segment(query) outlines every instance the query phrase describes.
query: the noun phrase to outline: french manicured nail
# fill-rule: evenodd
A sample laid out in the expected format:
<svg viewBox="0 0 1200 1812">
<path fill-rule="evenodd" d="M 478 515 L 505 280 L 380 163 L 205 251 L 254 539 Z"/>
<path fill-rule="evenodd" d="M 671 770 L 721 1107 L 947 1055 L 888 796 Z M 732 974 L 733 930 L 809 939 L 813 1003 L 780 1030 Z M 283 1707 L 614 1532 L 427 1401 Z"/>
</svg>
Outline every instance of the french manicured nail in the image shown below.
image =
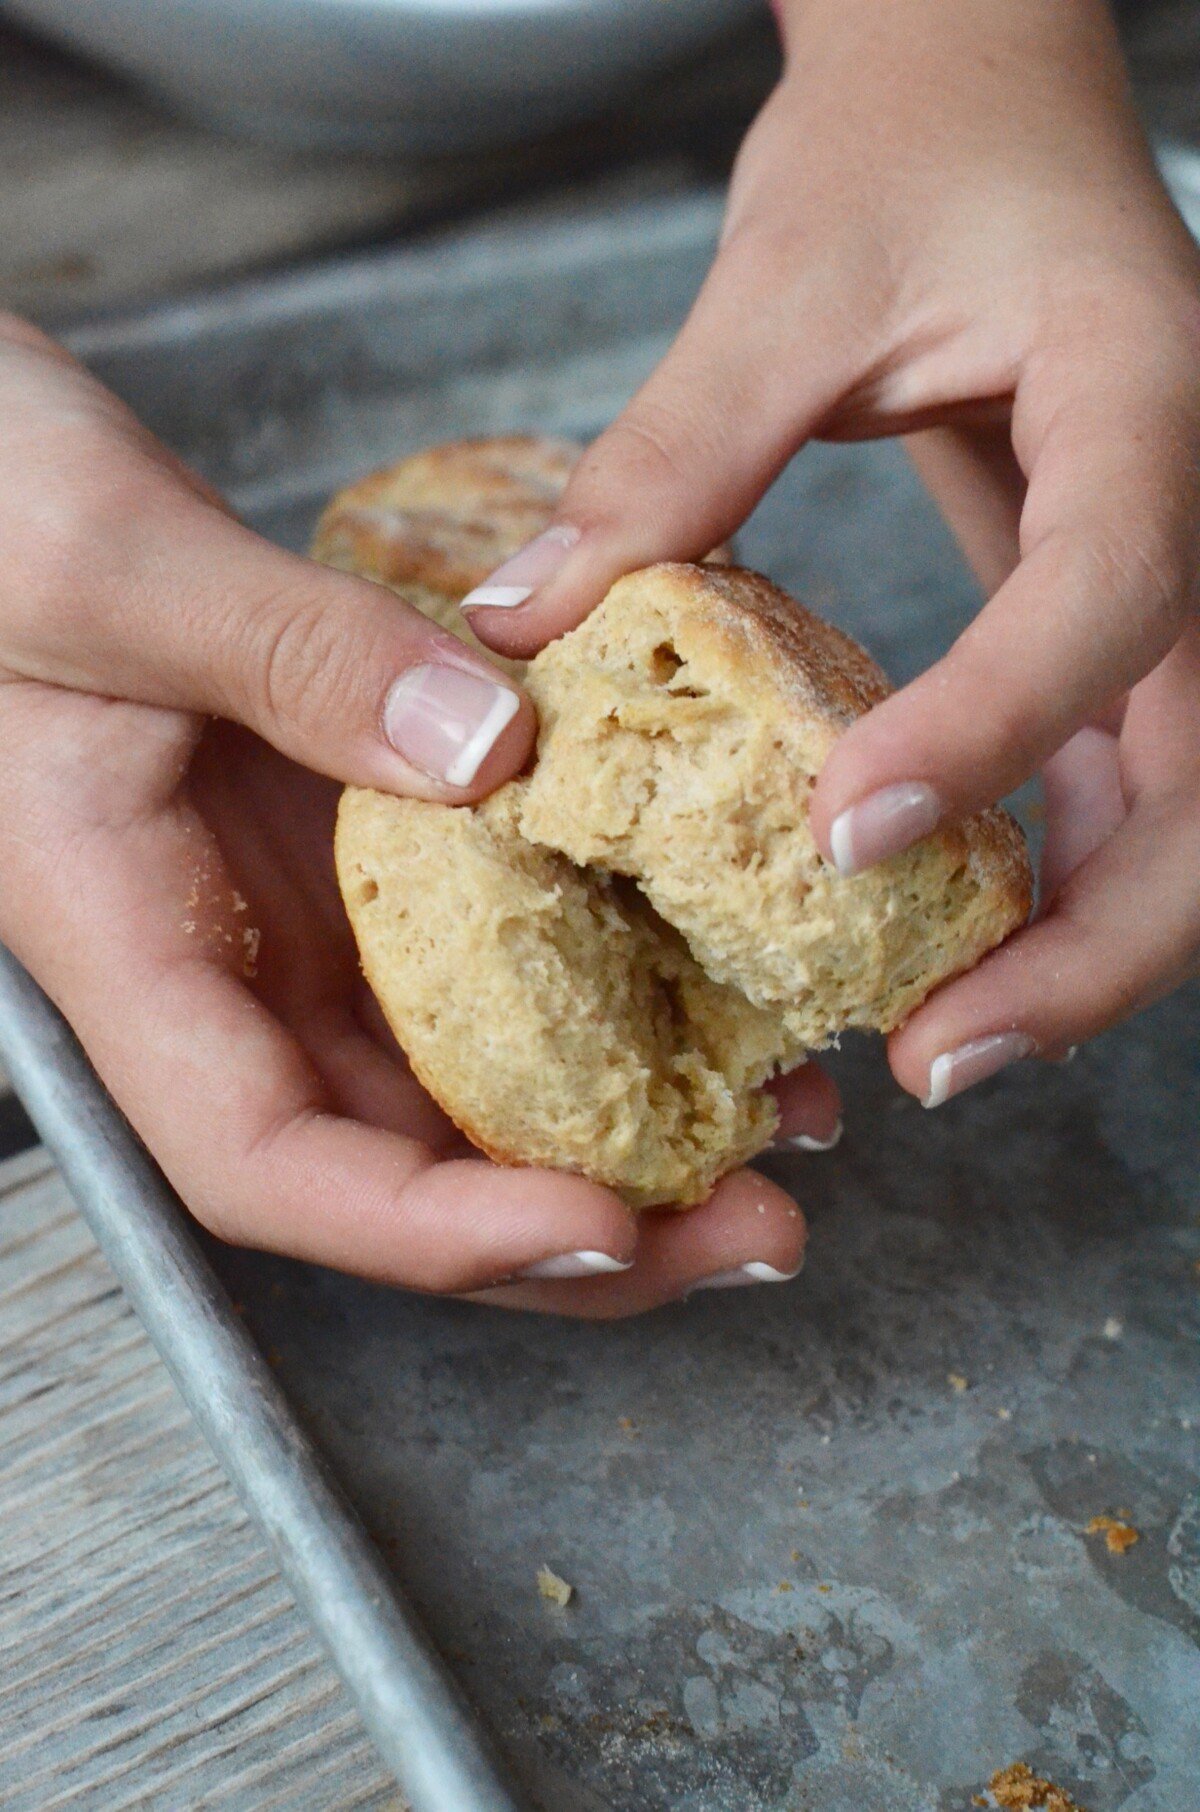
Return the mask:
<svg viewBox="0 0 1200 1812">
<path fill-rule="evenodd" d="M 828 1138 L 821 1139 L 806 1133 L 781 1136 L 776 1141 L 777 1148 L 790 1148 L 810 1152 L 827 1152 L 837 1146 L 843 1135 L 844 1127 L 840 1118 Z"/>
<path fill-rule="evenodd" d="M 622 1272 L 631 1268 L 633 1261 L 620 1261 L 603 1252 L 591 1250 L 581 1250 L 571 1253 L 556 1255 L 526 1268 L 518 1274 L 521 1278 L 533 1280 L 575 1279 Z"/>
<path fill-rule="evenodd" d="M 695 1283 L 688 1294 L 703 1290 L 741 1287 L 758 1284 L 777 1284 L 789 1281 L 799 1274 L 802 1264 L 791 1271 L 782 1271 L 763 1261 L 751 1261 L 739 1267 L 716 1273 Z"/>
<path fill-rule="evenodd" d="M 581 537 L 581 531 L 571 524 L 560 524 L 547 529 L 506 561 L 463 599 L 461 609 L 465 611 L 483 607 L 509 609 L 522 605 L 537 588 L 553 578 Z"/>
<path fill-rule="evenodd" d="M 1012 1032 L 987 1036 L 969 1042 L 950 1052 L 936 1057 L 930 1067 L 928 1092 L 923 1102 L 925 1108 L 936 1108 L 966 1089 L 993 1075 L 1009 1064 L 1032 1055 L 1037 1048 L 1034 1039 L 1024 1034 Z"/>
<path fill-rule="evenodd" d="M 394 683 L 385 704 L 383 726 L 390 745 L 406 760 L 430 777 L 460 788 L 472 784 L 482 763 L 520 707 L 519 695 L 510 688 L 454 666 L 424 663 L 408 670 Z"/>
<path fill-rule="evenodd" d="M 941 820 L 942 806 L 934 789 L 922 782 L 905 782 L 882 788 L 839 814 L 830 828 L 830 844 L 835 866 L 843 876 L 853 875 L 904 850 L 932 832 Z"/>
</svg>

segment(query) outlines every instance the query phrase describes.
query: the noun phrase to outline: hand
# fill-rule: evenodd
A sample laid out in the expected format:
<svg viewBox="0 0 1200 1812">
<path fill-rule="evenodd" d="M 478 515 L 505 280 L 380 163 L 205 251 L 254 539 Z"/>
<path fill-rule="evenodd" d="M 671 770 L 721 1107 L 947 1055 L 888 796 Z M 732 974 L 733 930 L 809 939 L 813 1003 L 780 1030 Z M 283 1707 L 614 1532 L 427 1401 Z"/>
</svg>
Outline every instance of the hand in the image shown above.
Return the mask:
<svg viewBox="0 0 1200 1812">
<path fill-rule="evenodd" d="M 69 1017 L 108 1087 L 192 1210 L 217 1235 L 430 1291 L 475 1292 L 550 1261 L 560 1270 L 582 1252 L 630 1269 L 497 1291 L 495 1299 L 581 1314 L 618 1314 L 681 1294 L 702 1278 L 756 1263 L 794 1272 L 803 1249 L 804 1225 L 788 1195 L 750 1172 L 728 1178 L 700 1212 L 635 1220 L 613 1193 L 578 1177 L 497 1168 L 475 1155 L 413 1079 L 364 988 L 332 870 L 332 816 L 343 780 L 455 803 L 477 798 L 522 767 L 535 734 L 532 708 L 508 680 L 386 591 L 282 553 L 251 535 L 96 383 L 32 329 L 0 322 L 0 762 L 0 933 Z M 837 1094 L 813 1067 L 791 1081 L 784 1118 L 789 1131 L 826 1135 L 837 1121 Z"/>
<path fill-rule="evenodd" d="M 580 619 L 619 573 L 661 558 L 693 558 L 733 531 L 805 439 L 919 435 L 918 456 L 996 594 L 941 662 L 850 729 L 830 758 L 812 798 L 812 826 L 824 855 L 850 873 L 910 845 L 936 824 L 994 801 L 1041 768 L 1048 770 L 1051 820 L 1047 911 L 970 975 L 940 990 L 891 1041 L 896 1077 L 932 1106 L 1016 1055 L 1060 1053 L 1178 983 L 1200 952 L 1200 667 L 1196 648 L 1200 521 L 1200 258 L 1162 188 L 1132 113 L 1107 8 L 1096 0 L 784 0 L 788 68 L 738 159 L 720 252 L 694 309 L 666 360 L 578 469 L 553 533 L 483 587 L 471 620 L 482 640 L 506 654 L 527 654 Z M 489 607 L 498 585 L 515 609 Z"/>
</svg>

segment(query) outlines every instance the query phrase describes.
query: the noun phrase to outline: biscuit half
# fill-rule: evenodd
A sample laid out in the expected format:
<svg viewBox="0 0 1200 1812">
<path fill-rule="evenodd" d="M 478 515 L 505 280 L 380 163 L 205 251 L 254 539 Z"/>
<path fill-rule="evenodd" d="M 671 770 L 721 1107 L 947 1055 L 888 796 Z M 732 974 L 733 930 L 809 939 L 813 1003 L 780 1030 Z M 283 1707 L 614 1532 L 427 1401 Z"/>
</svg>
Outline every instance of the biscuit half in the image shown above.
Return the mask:
<svg viewBox="0 0 1200 1812">
<path fill-rule="evenodd" d="M 1027 917 L 1031 901 L 1031 876 L 1022 833 L 1008 814 L 996 808 L 940 830 L 913 848 L 854 877 L 842 877 L 820 854 L 809 826 L 809 796 L 837 736 L 892 689 L 863 649 L 756 573 L 662 564 L 621 580 L 584 624 L 537 655 L 524 680 L 541 718 L 537 764 L 522 794 L 520 832 L 583 865 L 632 877 L 661 916 L 679 931 L 706 972 L 776 1014 L 803 1048 L 820 1049 L 851 1027 L 891 1032 L 944 980 L 969 968 Z"/>
<path fill-rule="evenodd" d="M 339 880 L 369 982 L 419 1079 L 475 1145 L 499 1162 L 573 1170 L 616 1188 L 633 1208 L 702 1201 L 719 1176 L 766 1146 L 778 1124 L 774 1098 L 760 1086 L 780 1065 L 803 1057 L 774 1014 L 752 1005 L 739 990 L 713 982 L 631 883 L 574 866 L 565 856 L 529 843 L 518 829 L 522 784 L 518 780 L 475 809 L 455 809 L 360 789 L 345 791 L 335 837 Z"/>
</svg>

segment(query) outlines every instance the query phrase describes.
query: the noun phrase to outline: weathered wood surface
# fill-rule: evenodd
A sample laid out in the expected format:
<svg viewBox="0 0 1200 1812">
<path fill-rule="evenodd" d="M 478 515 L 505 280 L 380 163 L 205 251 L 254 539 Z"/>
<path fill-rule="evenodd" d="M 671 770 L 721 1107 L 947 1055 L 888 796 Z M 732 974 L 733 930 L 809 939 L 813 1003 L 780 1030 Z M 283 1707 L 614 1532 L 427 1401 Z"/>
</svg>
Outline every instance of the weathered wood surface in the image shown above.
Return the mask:
<svg viewBox="0 0 1200 1812">
<path fill-rule="evenodd" d="M 243 1812 L 403 1812 L 399 1793 L 378 1760 L 354 1709 L 189 1416 L 47 1157 L 37 1149 L 0 1165 L 0 1806 L 7 1812 L 200 1812 L 201 1807 Z"/>
</svg>

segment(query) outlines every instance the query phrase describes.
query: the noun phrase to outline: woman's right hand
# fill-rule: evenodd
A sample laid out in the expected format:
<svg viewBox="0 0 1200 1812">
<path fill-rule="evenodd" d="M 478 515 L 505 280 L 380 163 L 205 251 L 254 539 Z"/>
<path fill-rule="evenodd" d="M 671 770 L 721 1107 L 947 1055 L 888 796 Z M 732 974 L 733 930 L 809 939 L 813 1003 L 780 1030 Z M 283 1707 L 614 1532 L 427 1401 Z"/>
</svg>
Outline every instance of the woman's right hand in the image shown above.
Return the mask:
<svg viewBox="0 0 1200 1812">
<path fill-rule="evenodd" d="M 215 495 L 61 350 L 23 323 L 0 321 L 0 934 L 70 1019 L 103 1080 L 186 1202 L 217 1235 L 432 1292 L 494 1292 L 494 1300 L 570 1313 L 616 1314 L 654 1305 L 724 1272 L 752 1282 L 746 1264 L 790 1274 L 799 1264 L 805 1230 L 788 1195 L 752 1172 L 727 1178 L 699 1212 L 634 1218 L 612 1192 L 574 1175 L 497 1168 L 472 1153 L 413 1078 L 365 992 L 331 868 L 332 821 L 340 782 L 459 804 L 474 801 L 521 769 L 536 735 L 533 708 L 512 681 L 387 591 L 280 551 L 235 522 Z M 833 1087 L 811 1066 L 784 1087 L 786 1130 L 819 1139 L 831 1133 L 839 1111 Z"/>
</svg>

